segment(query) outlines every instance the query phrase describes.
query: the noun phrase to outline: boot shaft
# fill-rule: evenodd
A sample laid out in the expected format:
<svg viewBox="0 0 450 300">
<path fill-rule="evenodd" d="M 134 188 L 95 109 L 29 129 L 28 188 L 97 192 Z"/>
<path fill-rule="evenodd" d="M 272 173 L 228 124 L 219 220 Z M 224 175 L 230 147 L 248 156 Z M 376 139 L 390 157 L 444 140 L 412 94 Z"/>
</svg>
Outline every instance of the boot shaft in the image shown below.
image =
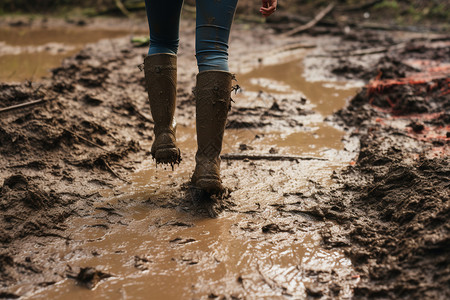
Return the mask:
<svg viewBox="0 0 450 300">
<path fill-rule="evenodd" d="M 232 83 L 233 76 L 231 73 L 223 71 L 205 71 L 197 74 L 197 84 L 194 91 L 196 102 L 196 122 L 197 140 L 198 148 L 196 158 L 207 158 L 210 160 L 218 160 L 222 148 L 222 144 L 226 121 L 228 112 L 230 108 Z"/>
<path fill-rule="evenodd" d="M 160 132 L 173 131 L 174 127 L 174 116 L 176 104 L 176 91 L 177 69 L 177 56 L 172 54 L 155 54 L 147 56 L 144 60 L 144 69 L 146 86 L 153 119 L 155 123 L 154 131 L 157 136 Z"/>
</svg>

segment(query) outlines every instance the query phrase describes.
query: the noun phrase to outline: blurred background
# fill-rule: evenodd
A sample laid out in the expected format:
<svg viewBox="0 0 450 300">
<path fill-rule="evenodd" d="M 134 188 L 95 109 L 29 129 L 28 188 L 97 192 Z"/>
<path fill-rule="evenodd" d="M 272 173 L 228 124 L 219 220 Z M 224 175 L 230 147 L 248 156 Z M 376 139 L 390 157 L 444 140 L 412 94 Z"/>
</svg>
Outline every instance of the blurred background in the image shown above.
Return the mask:
<svg viewBox="0 0 450 300">
<path fill-rule="evenodd" d="M 135 46 L 146 46 L 148 42 L 148 32 L 145 11 L 145 1 L 138 0 L 2 0 L 0 6 L 0 82 L 34 81 L 48 74 L 50 69 L 59 66 L 63 58 L 76 54 L 87 44 L 105 39 L 131 35 Z M 239 0 L 235 21 L 250 29 L 256 24 L 266 23 L 264 27 L 278 33 L 283 33 L 307 24 L 332 4 L 333 8 L 306 31 L 312 35 L 330 34 L 335 35 L 348 35 L 351 31 L 361 29 L 377 29 L 387 32 L 394 30 L 418 32 L 448 32 L 450 27 L 450 2 L 438 0 L 338 0 L 334 1 L 306 0 L 287 0 L 279 1 L 277 12 L 266 19 L 259 14 L 260 0 Z M 184 19 L 193 19 L 195 15 L 195 0 L 185 0 L 182 15 Z"/>
<path fill-rule="evenodd" d="M 425 25 L 438 22 L 447 23 L 450 19 L 450 2 L 439 0 L 414 0 L 410 1 L 402 0 L 336 0 L 336 5 L 340 8 L 335 10 L 335 13 L 351 17 L 354 23 L 362 18 L 367 19 L 381 20 L 401 25 L 421 24 Z M 35 14 L 57 14 L 61 16 L 80 15 L 88 16 L 107 15 L 117 15 L 140 12 L 144 13 L 145 1 L 137 0 L 66 0 L 2 0 L 0 4 L 0 14 L 16 14 L 20 13 Z M 321 7 L 330 3 L 332 1 L 308 0 L 287 0 L 278 2 L 279 12 L 294 14 L 298 16 L 311 16 L 310 13 Z M 260 0 L 240 0 L 237 14 L 241 15 L 259 17 Z M 186 0 L 185 4 L 189 6 L 195 6 L 195 0 Z"/>
</svg>

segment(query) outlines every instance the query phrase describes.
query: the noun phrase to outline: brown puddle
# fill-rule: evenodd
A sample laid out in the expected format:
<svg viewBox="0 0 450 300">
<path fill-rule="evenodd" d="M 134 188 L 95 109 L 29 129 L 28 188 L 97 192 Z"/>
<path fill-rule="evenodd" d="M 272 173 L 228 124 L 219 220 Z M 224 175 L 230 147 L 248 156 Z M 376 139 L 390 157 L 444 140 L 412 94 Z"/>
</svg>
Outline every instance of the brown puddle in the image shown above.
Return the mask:
<svg viewBox="0 0 450 300">
<path fill-rule="evenodd" d="M 42 293 L 33 296 L 33 299 L 69 299 L 87 297 L 91 299 L 117 298 L 144 299 L 189 299 L 212 294 L 242 294 L 242 285 L 247 295 L 274 296 L 272 289 L 263 283 L 265 277 L 270 278 L 287 289 L 287 293 L 297 297 L 304 297 L 304 285 L 310 281 L 298 267 L 320 269 L 324 267 L 336 269 L 351 268 L 350 261 L 338 252 L 326 251 L 316 247 L 320 240 L 320 235 L 308 233 L 296 234 L 296 241 L 286 239 L 274 245 L 272 241 L 259 238 L 250 238 L 242 239 L 234 234 L 236 223 L 243 222 L 242 216 L 234 214 L 224 216 L 218 219 L 200 219 L 168 209 L 158 209 L 150 210 L 145 206 L 131 207 L 134 220 L 131 224 L 114 229 L 107 233 L 103 230 L 92 228 L 83 220 L 74 221 L 71 226 L 83 228 L 78 235 L 82 246 L 78 258 L 72 259 L 72 263 L 82 266 L 94 266 L 115 276 L 100 284 L 92 291 L 78 285 L 72 280 L 67 280 Z M 158 225 L 148 225 L 157 220 Z M 242 282 L 236 285 L 240 276 Z M 85 239 L 92 240 L 86 243 Z"/>
<path fill-rule="evenodd" d="M 226 131 L 223 153 L 237 153 L 241 143 L 250 144 L 253 148 L 249 153 L 265 153 L 274 146 L 281 154 L 304 155 L 328 159 L 323 161 L 275 162 L 257 161 L 251 164 L 233 161 L 222 161 L 222 173 L 225 184 L 238 187 L 230 194 L 237 210 L 226 212 L 214 219 L 196 217 L 181 210 L 154 207 L 150 204 L 153 198 L 173 197 L 172 181 L 188 182 L 194 166 L 195 146 L 195 127 L 178 127 L 180 147 L 183 151 L 183 162 L 173 170 L 156 167 L 153 161 L 146 161 L 131 178 L 132 184 L 123 186 L 120 196 L 114 196 L 111 191 L 104 191 L 103 196 L 111 198 L 108 202 L 116 211 L 119 221 L 107 224 L 95 215 L 71 220 L 67 225 L 75 242 L 59 251 L 71 267 L 93 267 L 114 276 L 103 281 L 93 290 L 78 285 L 75 280 L 67 279 L 32 296 L 33 299 L 192 299 L 228 295 L 253 299 L 290 297 L 301 299 L 306 297 L 306 289 L 317 280 L 310 273 L 339 274 L 341 288 L 339 299 L 351 298 L 351 288 L 356 283 L 349 280 L 353 271 L 350 260 L 340 251 L 326 250 L 320 246 L 321 237 L 310 216 L 279 213 L 271 204 L 290 203 L 289 193 L 307 192 L 317 184 L 329 184 L 333 170 L 346 166 L 354 157 L 345 151 L 342 142 L 344 132 L 324 123 L 323 117 L 344 106 L 347 97 L 355 94 L 355 89 L 345 89 L 343 84 L 319 82 L 312 83 L 304 80 L 300 59 L 285 64 L 261 67 L 239 77 L 240 84 L 250 89 L 235 98 L 237 106 L 252 103 L 255 92 L 291 95 L 304 95 L 309 101 L 308 105 L 321 114 L 305 116 L 305 128 L 299 131 L 270 131 L 259 129 L 235 129 Z M 295 229 L 266 235 L 261 227 L 271 223 Z M 249 213 L 259 209 L 259 213 Z"/>
<path fill-rule="evenodd" d="M 52 28 L 46 29 L 40 28 L 18 27 L 4 27 L 0 29 L 0 66 L 0 82 L 16 82 L 28 80 L 35 81 L 44 76 L 48 75 L 51 68 L 59 67 L 63 59 L 72 55 L 79 51 L 88 43 L 96 42 L 102 39 L 108 39 L 117 38 L 135 33 L 130 30 L 120 30 L 90 29 L 82 27 Z"/>
<path fill-rule="evenodd" d="M 356 88 L 351 86 L 345 82 L 339 82 L 309 81 L 304 74 L 303 59 L 297 59 L 295 60 L 267 66 L 262 66 L 242 75 L 238 76 L 239 84 L 243 86 L 251 92 L 257 92 L 262 91 L 279 95 L 288 95 L 294 93 L 299 93 L 315 105 L 314 110 L 324 116 L 327 116 L 340 109 L 345 105 L 347 99 L 356 93 Z"/>
</svg>

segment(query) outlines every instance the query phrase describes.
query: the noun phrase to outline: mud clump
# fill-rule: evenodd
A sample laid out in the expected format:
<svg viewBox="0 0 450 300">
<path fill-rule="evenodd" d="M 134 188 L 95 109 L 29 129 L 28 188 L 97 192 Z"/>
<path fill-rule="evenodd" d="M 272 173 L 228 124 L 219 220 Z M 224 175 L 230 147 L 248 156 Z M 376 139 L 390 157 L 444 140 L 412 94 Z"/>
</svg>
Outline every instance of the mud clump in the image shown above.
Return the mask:
<svg viewBox="0 0 450 300">
<path fill-rule="evenodd" d="M 78 274 L 74 277 L 73 278 L 77 280 L 78 283 L 90 289 L 93 289 L 101 280 L 112 277 L 112 275 L 107 273 L 105 273 L 94 268 L 90 267 L 85 267 L 87 268 L 81 268 Z"/>
<path fill-rule="evenodd" d="M 342 245 L 361 277 L 361 281 L 354 291 L 356 299 L 388 298 L 393 299 L 441 299 L 450 297 L 448 281 L 450 274 L 450 233 L 448 228 L 450 195 L 450 163 L 448 159 L 449 139 L 444 130 L 450 125 L 447 114 L 450 102 L 448 90 L 448 77 L 431 79 L 425 82 L 414 81 L 414 73 L 407 74 L 410 81 L 403 80 L 402 63 L 392 64 L 389 77 L 395 80 L 389 84 L 379 78 L 356 96 L 347 107 L 336 114 L 338 121 L 348 126 L 355 126 L 360 137 L 361 148 L 355 166 L 348 168 L 338 176 L 343 188 L 333 191 L 325 201 L 329 207 L 334 207 L 332 214 L 326 212 L 325 217 L 341 223 L 348 229 L 343 236 L 352 243 Z M 326 244 L 335 247 L 334 239 L 323 238 Z M 417 51 L 413 51 L 409 57 L 417 57 Z M 431 138 L 426 132 L 434 132 Z M 427 48 L 423 53 L 431 51 Z"/>
<path fill-rule="evenodd" d="M 344 193 L 352 197 L 348 206 L 338 201 L 331 202 L 349 213 L 352 225 L 348 233 L 351 244 L 346 250 L 359 272 L 363 273 L 362 282 L 355 290 L 355 296 L 364 298 L 381 297 L 391 298 L 423 296 L 427 298 L 436 298 L 449 292 L 446 281 L 450 273 L 449 265 L 450 259 L 448 252 L 450 234 L 446 224 L 450 214 L 448 209 L 450 168 L 448 159 L 439 158 L 433 159 L 420 159 L 412 164 L 405 162 L 405 153 L 396 149 L 382 150 L 375 136 L 370 136 L 376 140 L 365 144 L 361 150 L 364 154 L 355 168 L 349 169 L 342 177 L 348 188 Z M 364 178 L 365 186 L 360 186 L 355 182 L 356 178 Z"/>
<path fill-rule="evenodd" d="M 371 104 L 376 107 L 390 110 L 394 115 L 406 115 L 415 113 L 419 114 L 426 113 L 438 113 L 446 111 L 450 108 L 450 98 L 445 92 L 448 88 L 448 79 L 438 79 L 426 83 L 413 85 L 403 84 L 394 85 L 383 87 L 381 91 L 374 91 L 368 90 Z"/>
<path fill-rule="evenodd" d="M 4 229 L 0 235 L 0 243 L 7 243 L 13 240 L 30 235 L 40 235 L 57 223 L 61 222 L 67 216 L 67 212 L 57 207 L 65 202 L 53 191 L 47 191 L 32 179 L 19 174 L 6 178 L 3 185 L 0 189 L 0 208 L 3 213 L 3 217 L 0 221 L 0 226 Z"/>
<path fill-rule="evenodd" d="M 77 56 L 64 60 L 63 66 L 53 70 L 51 77 L 36 83 L 28 82 L 13 84 L 0 84 L 0 108 L 6 108 L 39 100 L 36 104 L 0 112 L 0 209 L 2 213 L 0 219 L 0 250 L 1 260 L 6 263 L 0 268 L 1 290 L 9 293 L 8 287 L 38 273 L 36 285 L 56 280 L 50 266 L 45 259 L 26 260 L 23 254 L 24 244 L 33 242 L 37 245 L 47 244 L 41 239 L 69 241 L 61 224 L 69 217 L 81 213 L 73 206 L 82 206 L 88 210 L 93 200 L 100 197 L 97 191 L 127 182 L 126 174 L 133 169 L 133 163 L 128 162 L 130 157 L 135 161 L 143 160 L 147 156 L 138 141 L 150 137 L 153 126 L 143 115 L 149 113 L 145 97 L 138 97 L 145 94 L 140 72 L 134 63 L 129 63 L 124 68 L 122 60 L 140 58 L 139 50 L 129 54 L 120 51 L 131 48 L 129 43 L 118 44 L 115 50 L 104 50 L 98 45 L 85 49 Z M 117 80 L 118 72 L 127 72 L 127 87 L 123 89 L 108 81 L 113 77 Z M 133 101 L 134 109 L 129 109 L 130 97 L 142 99 Z M 59 271 L 57 281 L 65 276 Z"/>
</svg>

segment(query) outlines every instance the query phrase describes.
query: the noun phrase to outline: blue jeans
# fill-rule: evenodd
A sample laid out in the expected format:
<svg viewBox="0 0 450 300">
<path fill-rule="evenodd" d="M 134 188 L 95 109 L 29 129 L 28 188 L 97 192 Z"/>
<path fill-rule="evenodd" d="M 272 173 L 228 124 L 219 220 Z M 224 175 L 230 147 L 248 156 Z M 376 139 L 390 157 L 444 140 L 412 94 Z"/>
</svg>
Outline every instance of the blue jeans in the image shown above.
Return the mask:
<svg viewBox="0 0 450 300">
<path fill-rule="evenodd" d="M 196 58 L 199 71 L 214 70 L 228 71 L 228 43 L 230 31 L 237 3 L 238 0 L 196 0 Z M 150 31 L 150 47 L 148 53 L 149 55 L 153 54 L 164 53 L 177 54 L 179 42 L 179 29 L 180 17 L 183 0 L 145 0 L 147 14 Z"/>
</svg>

